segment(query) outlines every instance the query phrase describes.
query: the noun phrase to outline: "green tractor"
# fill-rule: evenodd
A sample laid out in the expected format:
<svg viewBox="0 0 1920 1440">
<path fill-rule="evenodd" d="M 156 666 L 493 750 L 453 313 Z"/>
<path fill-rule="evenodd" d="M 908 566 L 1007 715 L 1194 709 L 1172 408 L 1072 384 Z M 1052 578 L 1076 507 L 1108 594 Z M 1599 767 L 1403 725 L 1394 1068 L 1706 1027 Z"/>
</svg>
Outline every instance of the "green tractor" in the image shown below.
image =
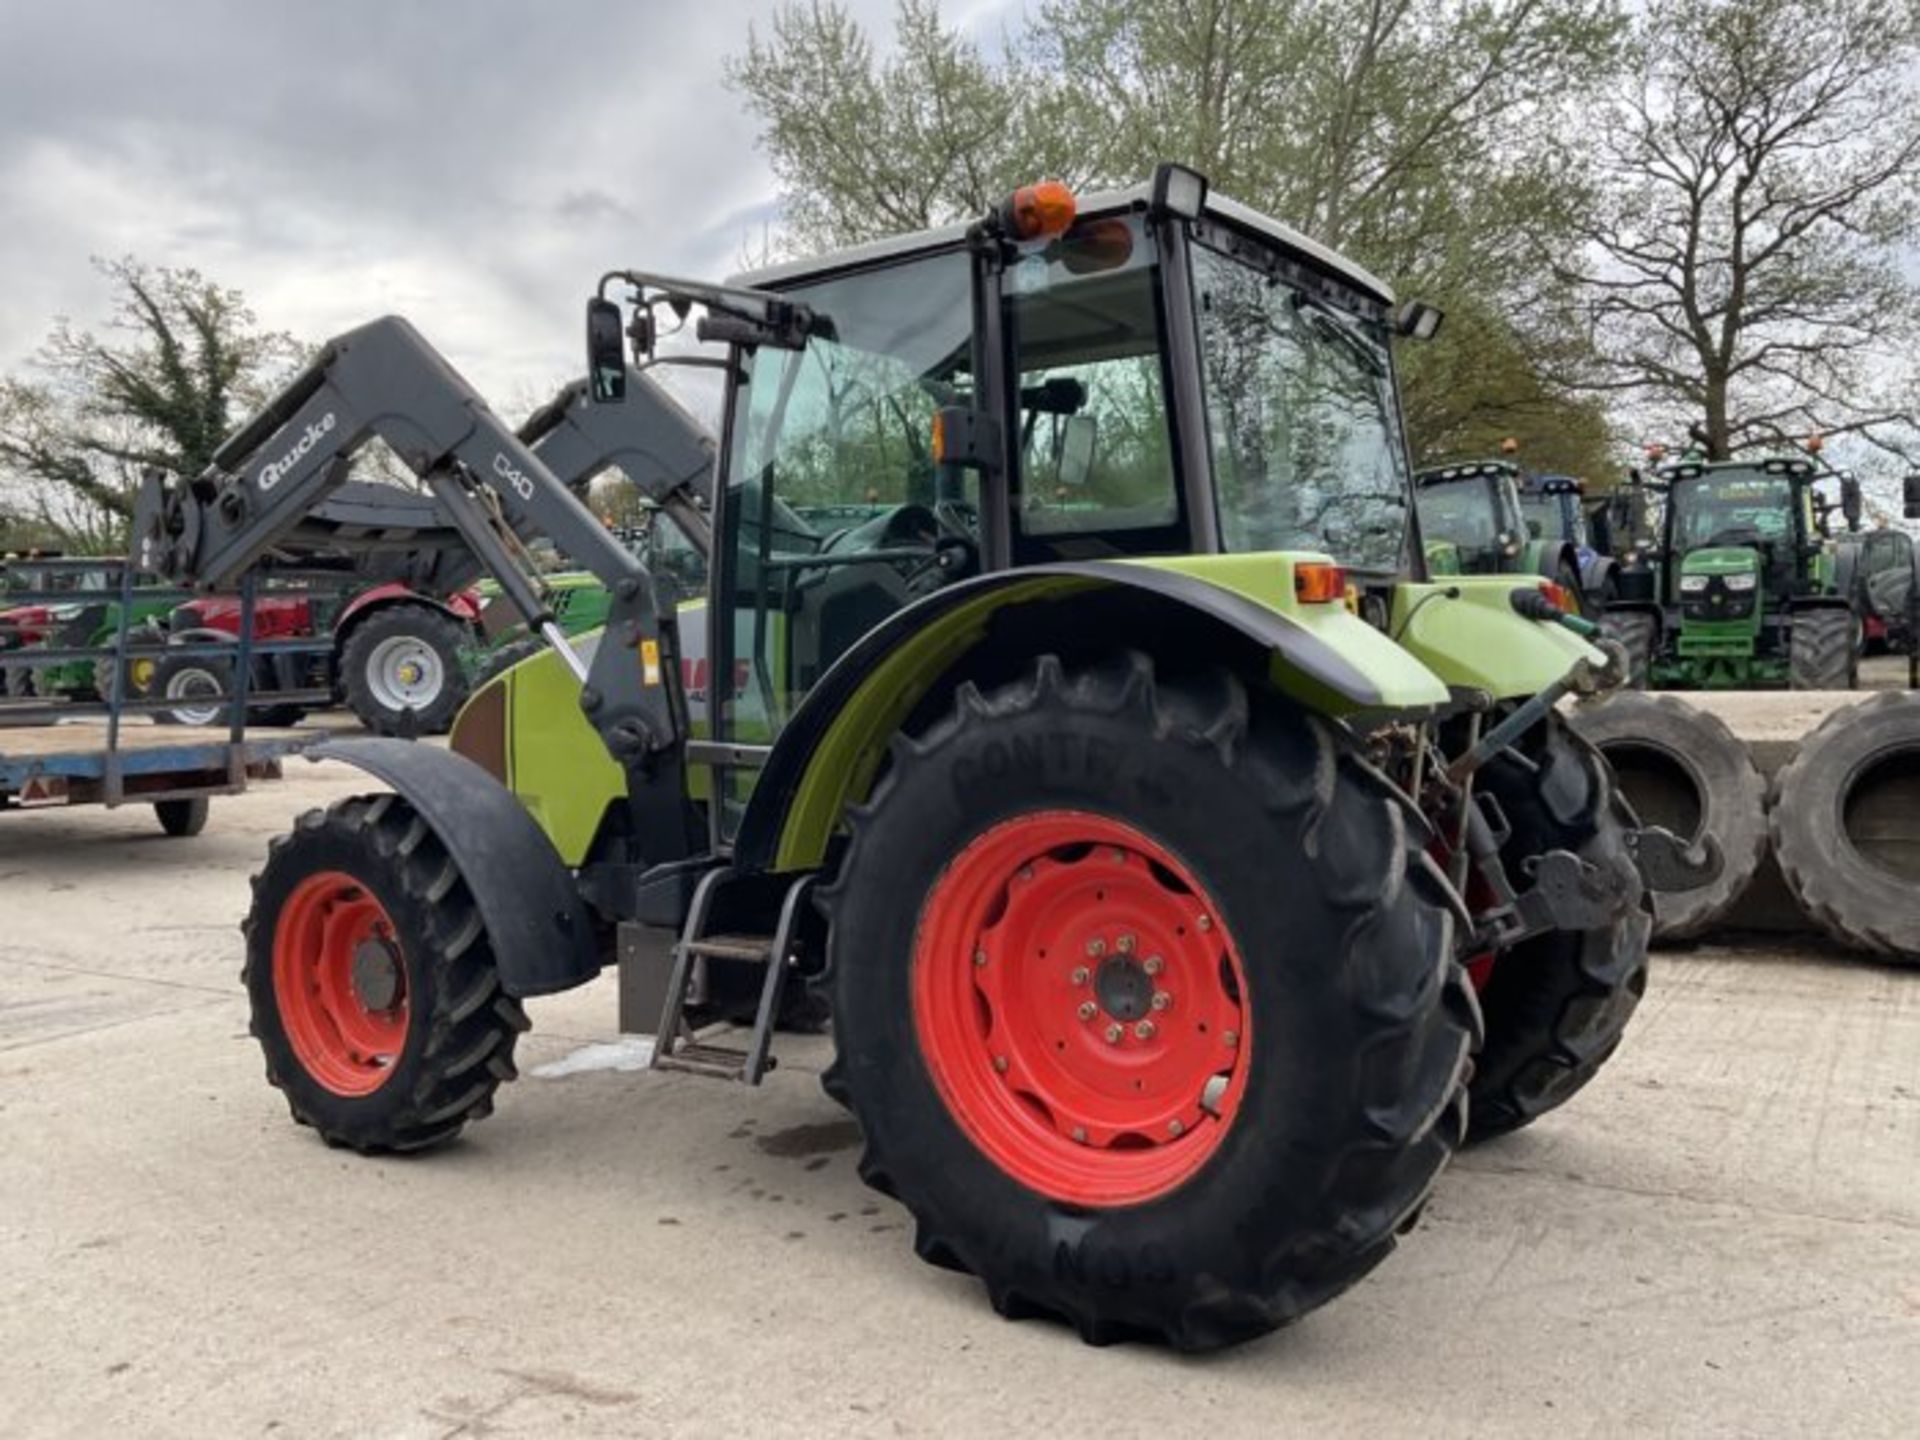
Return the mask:
<svg viewBox="0 0 1920 1440">
<path fill-rule="evenodd" d="M 758 1085 L 798 998 L 825 1004 L 834 1048 L 824 1084 L 865 1136 L 860 1176 L 911 1212 L 922 1259 L 978 1276 L 1002 1313 L 1063 1317 L 1092 1343 L 1144 1335 L 1199 1350 L 1266 1333 L 1343 1292 L 1391 1251 L 1460 1142 L 1516 1130 L 1571 1098 L 1613 1053 L 1646 982 L 1647 887 L 1694 884 L 1713 863 L 1632 822 L 1598 753 L 1568 731 L 1556 702 L 1619 671 L 1535 582 L 1425 577 L 1389 341 L 1430 333 L 1439 318 L 1327 249 L 1166 166 L 1148 183 L 1080 205 L 1057 183 L 1023 189 L 985 218 L 714 284 L 614 271 L 588 306 L 589 370 L 599 404 L 623 403 L 627 338 L 651 362 L 656 313 L 725 348 L 726 401 L 705 595 L 678 603 L 402 320 L 382 319 L 338 339 L 188 487 L 149 480 L 137 523 L 142 564 L 213 586 L 257 563 L 326 493 L 343 455 L 379 436 L 408 461 L 549 646 L 476 691 L 445 750 L 390 740 L 331 741 L 316 752 L 370 771 L 386 787 L 309 814 L 271 848 L 246 925 L 252 1028 L 295 1117 L 332 1143 L 374 1153 L 440 1145 L 491 1111 L 534 997 L 580 985 L 614 963 L 658 999 L 653 1068 Z M 504 532 L 544 533 L 612 597 L 599 635 L 569 638 L 513 565 Z"/>
<path fill-rule="evenodd" d="M 1841 510 L 1850 526 L 1858 526 L 1862 502 L 1857 480 L 1804 455 L 1749 460 L 1705 461 L 1690 458 L 1662 465 L 1637 482 L 1661 500 L 1660 542 L 1646 551 L 1648 577 L 1644 585 L 1622 585 L 1619 599 L 1607 610 L 1603 625 L 1626 652 L 1636 688 L 1851 690 L 1856 687 L 1863 626 L 1852 594 L 1838 583 L 1831 516 Z M 1815 489 L 1825 479 L 1838 486 L 1837 501 Z"/>
<path fill-rule="evenodd" d="M 1420 470 L 1413 479 L 1428 572 L 1434 575 L 1535 575 L 1558 586 L 1569 609 L 1585 610 L 1580 547 L 1562 528 L 1530 514 L 1523 497 L 1524 478 L 1517 464 L 1505 459 L 1457 463 Z"/>
</svg>

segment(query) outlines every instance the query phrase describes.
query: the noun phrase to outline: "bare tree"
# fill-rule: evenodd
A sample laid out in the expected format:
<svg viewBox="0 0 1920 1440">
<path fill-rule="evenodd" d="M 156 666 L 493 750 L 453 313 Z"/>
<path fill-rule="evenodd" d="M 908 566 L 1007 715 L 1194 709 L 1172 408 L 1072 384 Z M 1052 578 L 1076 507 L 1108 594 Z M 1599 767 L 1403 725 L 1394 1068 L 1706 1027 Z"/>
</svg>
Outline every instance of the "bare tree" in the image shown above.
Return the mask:
<svg viewBox="0 0 1920 1440">
<path fill-rule="evenodd" d="M 1915 237 L 1920 171 L 1920 109 L 1912 78 L 1920 53 L 1920 16 L 1907 0 L 1655 0 L 1638 21 L 1638 80 L 1598 112 L 1596 131 L 1604 203 L 1580 253 L 1559 267 L 1599 356 L 1590 385 L 1644 408 L 1653 423 L 1695 436 L 1715 458 L 1811 431 L 1854 432 L 1891 447 L 1911 422 L 1909 403 L 1893 371 L 1916 335 L 1920 306 L 1900 263 L 1901 248 Z"/>
</svg>

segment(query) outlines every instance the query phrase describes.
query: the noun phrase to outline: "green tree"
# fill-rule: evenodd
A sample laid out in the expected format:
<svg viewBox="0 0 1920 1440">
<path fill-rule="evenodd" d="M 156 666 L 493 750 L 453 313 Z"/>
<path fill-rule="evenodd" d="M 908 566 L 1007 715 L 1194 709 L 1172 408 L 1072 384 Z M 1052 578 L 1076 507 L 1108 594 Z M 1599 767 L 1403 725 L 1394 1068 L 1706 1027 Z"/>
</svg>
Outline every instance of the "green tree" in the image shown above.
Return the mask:
<svg viewBox="0 0 1920 1440">
<path fill-rule="evenodd" d="M 217 285 L 195 270 L 148 266 L 130 257 L 97 264 L 118 295 L 103 334 L 58 320 L 25 376 L 0 379 L 0 469 L 14 514 L 76 549 L 106 550 L 122 542 L 142 469 L 152 467 L 193 476 L 205 469 L 225 435 L 267 396 L 301 357 L 301 348 L 285 333 L 263 331 L 239 291 Z"/>
<path fill-rule="evenodd" d="M 1445 404 L 1413 405 L 1415 450 L 1425 456 L 1478 426 L 1535 431 L 1526 440 L 1585 435 L 1583 468 L 1602 467 L 1606 438 L 1592 424 L 1597 411 L 1548 379 L 1564 335 L 1495 316 L 1543 316 L 1557 279 L 1542 255 L 1573 240 L 1588 198 L 1583 175 L 1564 162 L 1581 107 L 1610 82 L 1622 25 L 1615 0 L 1050 0 L 994 57 L 944 24 L 936 0 L 901 0 L 892 49 L 885 58 L 839 5 L 816 0 L 776 11 L 770 36 L 755 32 L 728 75 L 760 122 L 795 245 L 811 250 L 974 216 L 1017 184 L 1050 173 L 1082 188 L 1138 180 L 1163 158 L 1194 164 L 1222 189 L 1349 253 L 1396 284 L 1456 312 L 1477 308 L 1474 333 L 1498 336 L 1496 351 L 1449 345 L 1411 363 L 1414 390 L 1443 389 Z M 1450 428 L 1431 432 L 1419 416 L 1445 410 Z"/>
<path fill-rule="evenodd" d="M 1904 0 L 1657 0 L 1638 19 L 1631 72 L 1637 79 L 1595 111 L 1597 173 L 1605 178 L 1604 200 L 1576 251 L 1558 267 L 1593 342 L 1592 390 L 1641 407 L 1654 434 L 1695 434 L 1716 457 L 1818 431 L 1859 432 L 1892 446 L 1912 425 L 1911 405 L 1895 378 L 1920 334 L 1920 307 L 1908 268 L 1920 194 L 1920 12 Z"/>
</svg>

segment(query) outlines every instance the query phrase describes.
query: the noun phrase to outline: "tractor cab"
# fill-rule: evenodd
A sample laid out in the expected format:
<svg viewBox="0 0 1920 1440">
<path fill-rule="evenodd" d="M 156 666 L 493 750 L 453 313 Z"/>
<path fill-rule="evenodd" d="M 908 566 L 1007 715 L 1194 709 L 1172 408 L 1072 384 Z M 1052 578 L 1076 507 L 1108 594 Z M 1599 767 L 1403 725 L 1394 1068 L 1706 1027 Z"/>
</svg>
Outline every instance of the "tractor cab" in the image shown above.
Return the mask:
<svg viewBox="0 0 1920 1440">
<path fill-rule="evenodd" d="M 1800 459 L 1773 459 L 1762 462 L 1688 463 L 1662 472 L 1669 485 L 1663 561 L 1670 593 L 1686 598 L 1721 593 L 1720 578 L 1732 594 L 1750 593 L 1764 583 L 1777 595 L 1800 590 L 1803 563 L 1820 553 L 1822 534 L 1813 500 L 1814 464 Z"/>
<path fill-rule="evenodd" d="M 736 675 L 742 688 L 720 706 L 716 737 L 736 747 L 767 746 L 829 669 L 892 614 L 963 579 L 1017 567 L 1309 551 L 1334 561 L 1318 584 L 1334 599 L 1371 589 L 1381 596 L 1408 569 L 1409 471 L 1389 344 L 1398 327 L 1431 329 L 1438 314 L 1414 305 L 1397 317 L 1383 283 L 1289 228 L 1208 192 L 1199 176 L 1166 166 L 1150 184 L 1078 201 L 1056 184 L 1018 192 L 996 225 L 952 225 L 739 277 L 733 283 L 775 294 L 813 317 L 799 344 L 744 346 L 727 405 L 710 624 L 711 673 Z"/>
<path fill-rule="evenodd" d="M 1441 574 L 1498 573 L 1512 568 L 1521 554 L 1530 530 L 1518 490 L 1519 468 L 1501 460 L 1450 465 L 1423 470 L 1414 479 L 1425 554 L 1431 572 Z"/>
</svg>

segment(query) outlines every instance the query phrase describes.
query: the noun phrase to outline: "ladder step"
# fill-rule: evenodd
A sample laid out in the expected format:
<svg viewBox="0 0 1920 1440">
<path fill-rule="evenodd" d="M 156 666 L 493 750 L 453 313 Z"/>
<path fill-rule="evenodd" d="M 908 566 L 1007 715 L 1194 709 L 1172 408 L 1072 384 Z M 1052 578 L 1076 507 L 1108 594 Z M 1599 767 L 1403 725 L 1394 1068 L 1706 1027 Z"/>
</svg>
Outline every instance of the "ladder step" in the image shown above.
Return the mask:
<svg viewBox="0 0 1920 1440">
<path fill-rule="evenodd" d="M 772 958 L 773 937 L 722 934 L 704 937 L 687 942 L 687 948 L 693 955 L 765 963 Z"/>
<path fill-rule="evenodd" d="M 745 1078 L 750 1056 L 747 1051 L 727 1046 L 704 1043 L 684 1043 L 658 1055 L 654 1068 L 687 1072 L 718 1079 L 739 1080 Z M 774 1069 L 775 1059 L 769 1055 L 766 1064 L 767 1069 Z"/>
</svg>

